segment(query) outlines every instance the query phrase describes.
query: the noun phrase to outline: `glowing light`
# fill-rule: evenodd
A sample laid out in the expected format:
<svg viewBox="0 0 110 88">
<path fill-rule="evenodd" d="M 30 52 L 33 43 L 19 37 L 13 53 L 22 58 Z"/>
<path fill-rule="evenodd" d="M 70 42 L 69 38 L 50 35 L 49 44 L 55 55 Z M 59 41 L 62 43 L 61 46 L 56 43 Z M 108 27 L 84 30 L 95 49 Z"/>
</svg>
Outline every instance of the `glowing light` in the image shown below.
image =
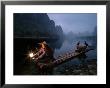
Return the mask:
<svg viewBox="0 0 110 88">
<path fill-rule="evenodd" d="M 32 57 L 35 55 L 32 53 L 30 53 L 29 56 Z"/>
<path fill-rule="evenodd" d="M 31 58 L 34 59 L 36 58 Z"/>
<path fill-rule="evenodd" d="M 45 48 L 44 44 L 42 42 L 42 48 Z"/>
</svg>

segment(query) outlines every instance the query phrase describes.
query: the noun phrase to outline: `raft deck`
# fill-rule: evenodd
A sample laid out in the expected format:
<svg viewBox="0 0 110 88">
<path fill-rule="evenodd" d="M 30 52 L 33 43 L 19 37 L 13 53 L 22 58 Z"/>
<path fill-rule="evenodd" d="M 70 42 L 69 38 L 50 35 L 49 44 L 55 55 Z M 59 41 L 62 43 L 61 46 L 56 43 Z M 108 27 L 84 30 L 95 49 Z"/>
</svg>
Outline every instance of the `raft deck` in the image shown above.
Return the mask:
<svg viewBox="0 0 110 88">
<path fill-rule="evenodd" d="M 76 59 L 75 58 L 84 54 L 89 51 L 90 51 L 95 49 L 86 49 L 86 50 L 79 52 L 81 53 L 73 51 L 72 51 L 69 53 L 67 53 L 56 58 L 55 59 L 55 60 L 49 63 L 42 63 L 38 62 L 37 64 L 41 69 L 44 68 L 51 68 L 55 67 L 59 65 L 72 59 Z"/>
</svg>

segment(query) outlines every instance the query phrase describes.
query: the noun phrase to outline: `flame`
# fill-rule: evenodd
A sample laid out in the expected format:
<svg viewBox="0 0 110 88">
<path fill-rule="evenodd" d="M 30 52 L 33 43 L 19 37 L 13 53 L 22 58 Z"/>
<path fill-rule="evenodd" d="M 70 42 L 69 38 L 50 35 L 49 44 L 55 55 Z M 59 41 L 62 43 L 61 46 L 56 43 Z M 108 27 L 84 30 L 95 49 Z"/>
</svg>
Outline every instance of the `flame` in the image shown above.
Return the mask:
<svg viewBox="0 0 110 88">
<path fill-rule="evenodd" d="M 32 53 L 30 53 L 29 56 L 32 57 L 35 55 Z"/>
</svg>

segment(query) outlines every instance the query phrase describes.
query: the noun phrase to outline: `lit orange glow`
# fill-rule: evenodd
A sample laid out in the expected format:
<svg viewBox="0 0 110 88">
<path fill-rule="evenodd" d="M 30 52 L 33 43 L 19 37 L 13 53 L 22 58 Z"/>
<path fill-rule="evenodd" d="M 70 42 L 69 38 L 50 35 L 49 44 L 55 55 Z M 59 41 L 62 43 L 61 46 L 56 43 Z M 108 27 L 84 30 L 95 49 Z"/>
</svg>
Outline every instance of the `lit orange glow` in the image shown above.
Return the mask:
<svg viewBox="0 0 110 88">
<path fill-rule="evenodd" d="M 42 44 L 42 48 L 45 48 L 45 46 L 42 42 L 41 46 Z"/>
<path fill-rule="evenodd" d="M 36 58 L 31 58 L 34 59 Z"/>
<path fill-rule="evenodd" d="M 35 55 L 32 53 L 30 53 L 29 56 L 32 57 Z"/>
</svg>

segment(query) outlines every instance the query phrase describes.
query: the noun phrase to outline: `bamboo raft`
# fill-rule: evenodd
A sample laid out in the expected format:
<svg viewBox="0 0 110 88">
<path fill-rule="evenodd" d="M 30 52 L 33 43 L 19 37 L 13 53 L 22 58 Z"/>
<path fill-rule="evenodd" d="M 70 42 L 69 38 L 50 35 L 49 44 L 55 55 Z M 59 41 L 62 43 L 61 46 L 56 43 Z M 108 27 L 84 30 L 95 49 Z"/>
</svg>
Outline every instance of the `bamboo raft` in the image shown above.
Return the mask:
<svg viewBox="0 0 110 88">
<path fill-rule="evenodd" d="M 46 69 L 44 68 L 48 69 L 46 68 L 52 68 L 57 66 L 68 61 L 72 59 L 76 59 L 75 58 L 85 54 L 85 53 L 90 51 L 95 49 L 85 49 L 85 50 L 80 52 L 80 53 L 73 51 L 72 51 L 69 53 L 67 53 L 56 58 L 55 59 L 54 61 L 47 63 L 43 63 L 37 62 L 37 67 L 38 65 L 40 69 Z"/>
</svg>

